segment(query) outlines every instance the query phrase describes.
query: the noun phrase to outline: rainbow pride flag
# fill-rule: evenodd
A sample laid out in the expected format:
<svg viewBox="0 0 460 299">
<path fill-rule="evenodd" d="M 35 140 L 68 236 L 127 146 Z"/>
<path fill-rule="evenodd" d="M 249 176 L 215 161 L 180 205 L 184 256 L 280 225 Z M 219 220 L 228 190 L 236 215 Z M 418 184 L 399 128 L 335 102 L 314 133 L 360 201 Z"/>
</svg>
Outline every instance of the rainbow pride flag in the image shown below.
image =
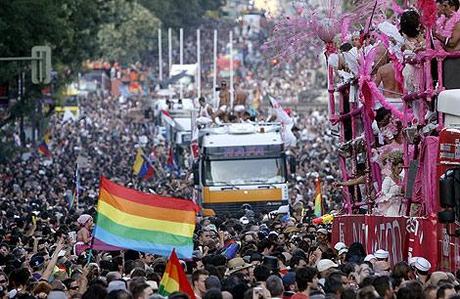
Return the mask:
<svg viewBox="0 0 460 299">
<path fill-rule="evenodd" d="M 318 217 L 322 216 L 322 196 L 321 187 L 321 183 L 319 179 L 317 179 L 316 182 L 316 189 L 314 205 L 314 214 L 317 218 Z"/>
<path fill-rule="evenodd" d="M 174 250 L 173 250 L 167 263 L 165 271 L 162 278 L 160 282 L 159 291 L 159 295 L 167 296 L 174 292 L 179 291 L 188 294 L 191 299 L 196 299 L 192 288 L 189 282 L 176 254 Z"/>
<path fill-rule="evenodd" d="M 98 205 L 98 213 L 92 248 L 98 250 L 117 250 L 122 248 L 160 255 L 168 256 L 174 248 L 180 258 L 191 258 L 193 249 L 193 235 L 195 227 L 195 216 L 199 207 L 190 200 L 172 198 L 144 193 L 115 184 L 105 177 L 101 177 Z"/>
</svg>

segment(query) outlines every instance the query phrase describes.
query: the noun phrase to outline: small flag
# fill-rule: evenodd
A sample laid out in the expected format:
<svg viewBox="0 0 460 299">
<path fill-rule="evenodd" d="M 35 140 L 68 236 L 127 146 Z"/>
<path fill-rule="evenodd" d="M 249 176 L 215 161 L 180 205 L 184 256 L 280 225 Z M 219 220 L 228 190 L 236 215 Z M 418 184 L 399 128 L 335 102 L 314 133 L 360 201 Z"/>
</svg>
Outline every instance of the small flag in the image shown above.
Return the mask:
<svg viewBox="0 0 460 299">
<path fill-rule="evenodd" d="M 166 168 L 170 170 L 169 171 L 178 173 L 177 172 L 179 171 L 179 167 L 177 165 L 175 156 L 174 151 L 172 145 L 169 146 L 168 157 L 166 163 Z"/>
<path fill-rule="evenodd" d="M 146 157 L 143 152 L 141 148 L 138 148 L 135 160 L 133 167 L 133 173 L 138 176 L 138 177 L 143 179 L 147 179 L 153 176 L 154 172 L 154 170 L 150 162 Z"/>
<path fill-rule="evenodd" d="M 124 248 L 164 256 L 168 256 L 174 248 L 180 258 L 191 259 L 193 250 L 193 236 L 195 228 L 195 217 L 199 207 L 190 200 L 180 199 L 145 193 L 118 185 L 103 177 L 100 181 L 100 188 L 97 209 L 97 219 L 92 248 L 98 250 L 109 251 Z"/>
<path fill-rule="evenodd" d="M 198 127 L 196 121 L 196 113 L 192 113 L 191 125 L 192 131 L 191 142 L 190 146 L 191 154 L 193 161 L 194 161 L 198 160 L 199 156 L 199 144 L 198 146 L 199 132 Z"/>
<path fill-rule="evenodd" d="M 73 206 L 77 207 L 78 205 L 79 196 L 80 188 L 80 183 L 79 168 L 78 163 L 76 166 L 74 182 L 75 183 L 75 187 L 70 199 L 69 204 L 69 206 L 70 210 Z"/>
<path fill-rule="evenodd" d="M 179 291 L 188 294 L 191 299 L 195 299 L 196 298 L 192 288 L 188 280 L 176 254 L 174 249 L 173 250 L 167 263 L 165 271 L 162 278 L 160 282 L 159 291 L 159 295 L 167 296 L 174 292 Z"/>
<path fill-rule="evenodd" d="M 50 150 L 49 151 L 49 146 L 51 139 L 51 134 L 49 130 L 44 134 L 42 142 L 39 144 L 38 148 L 38 152 L 46 157 L 50 158 L 52 156 Z"/>
<path fill-rule="evenodd" d="M 42 141 L 39 146 L 38 148 L 38 152 L 46 157 L 50 158 L 52 156 L 50 151 L 49 150 L 47 143 L 44 141 Z"/>
<path fill-rule="evenodd" d="M 172 127 L 175 127 L 175 122 L 171 116 L 168 111 L 164 110 L 161 111 L 162 115 L 162 119 L 168 124 Z"/>
<path fill-rule="evenodd" d="M 314 207 L 314 215 L 317 217 L 321 217 L 322 215 L 322 200 L 321 183 L 319 179 L 319 177 L 316 181 L 316 189 Z"/>
</svg>

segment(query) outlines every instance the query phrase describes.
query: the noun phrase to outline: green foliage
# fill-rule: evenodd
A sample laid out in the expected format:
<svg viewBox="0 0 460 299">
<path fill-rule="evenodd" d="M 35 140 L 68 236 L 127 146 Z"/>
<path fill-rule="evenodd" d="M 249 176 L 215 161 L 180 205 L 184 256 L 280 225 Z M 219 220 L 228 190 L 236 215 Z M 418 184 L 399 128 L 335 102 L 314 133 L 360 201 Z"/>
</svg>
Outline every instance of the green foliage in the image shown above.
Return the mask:
<svg viewBox="0 0 460 299">
<path fill-rule="evenodd" d="M 225 4 L 225 0 L 138 0 L 142 5 L 148 9 L 160 19 L 164 28 L 170 27 L 176 29 L 183 27 L 184 28 L 192 27 L 197 25 L 201 22 L 207 11 L 217 11 Z"/>
<path fill-rule="evenodd" d="M 125 1 L 119 0 L 112 3 L 111 11 L 117 11 L 119 18 L 112 20 L 112 22 L 102 25 L 97 35 L 100 53 L 105 59 L 118 61 L 124 64 L 132 63 L 143 60 L 147 57 L 148 53 L 153 51 L 156 45 L 157 30 L 160 26 L 160 21 L 148 10 L 136 2 L 128 3 Z"/>
</svg>

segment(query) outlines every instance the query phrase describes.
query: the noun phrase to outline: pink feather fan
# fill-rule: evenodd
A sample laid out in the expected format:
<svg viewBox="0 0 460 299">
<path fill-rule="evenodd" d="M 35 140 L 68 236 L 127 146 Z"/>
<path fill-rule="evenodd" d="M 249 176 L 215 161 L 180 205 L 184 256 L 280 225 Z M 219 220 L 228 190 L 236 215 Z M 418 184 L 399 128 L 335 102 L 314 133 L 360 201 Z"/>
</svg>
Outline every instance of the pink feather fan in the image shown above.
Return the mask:
<svg viewBox="0 0 460 299">
<path fill-rule="evenodd" d="M 304 51 L 312 51 L 318 55 L 325 49 L 325 44 L 329 44 L 333 42 L 334 38 L 340 34 L 343 42 L 349 30 L 353 28 L 364 28 L 372 14 L 374 6 L 376 7 L 374 16 L 383 15 L 388 6 L 390 0 L 356 0 L 350 4 L 350 8 L 347 12 L 343 12 L 344 0 L 319 0 L 320 4 L 316 6 L 311 5 L 306 1 L 299 1 L 294 4 L 296 15 L 292 16 L 285 16 L 277 20 L 270 38 L 264 45 L 264 49 L 271 57 L 284 60 L 289 60 L 297 55 L 303 55 Z"/>
</svg>

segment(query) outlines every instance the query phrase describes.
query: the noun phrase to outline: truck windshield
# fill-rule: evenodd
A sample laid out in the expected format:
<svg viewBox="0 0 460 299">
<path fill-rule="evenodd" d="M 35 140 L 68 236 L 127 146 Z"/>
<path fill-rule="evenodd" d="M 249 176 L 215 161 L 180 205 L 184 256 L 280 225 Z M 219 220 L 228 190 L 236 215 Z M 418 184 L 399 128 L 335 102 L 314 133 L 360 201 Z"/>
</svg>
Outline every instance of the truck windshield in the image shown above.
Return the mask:
<svg viewBox="0 0 460 299">
<path fill-rule="evenodd" d="M 204 170 L 205 174 L 205 185 L 210 186 L 234 185 L 243 184 L 270 184 L 285 183 L 285 179 L 286 175 L 285 170 L 285 163 L 283 158 L 270 158 L 268 159 L 256 159 L 234 160 L 216 160 L 206 161 Z"/>
</svg>

